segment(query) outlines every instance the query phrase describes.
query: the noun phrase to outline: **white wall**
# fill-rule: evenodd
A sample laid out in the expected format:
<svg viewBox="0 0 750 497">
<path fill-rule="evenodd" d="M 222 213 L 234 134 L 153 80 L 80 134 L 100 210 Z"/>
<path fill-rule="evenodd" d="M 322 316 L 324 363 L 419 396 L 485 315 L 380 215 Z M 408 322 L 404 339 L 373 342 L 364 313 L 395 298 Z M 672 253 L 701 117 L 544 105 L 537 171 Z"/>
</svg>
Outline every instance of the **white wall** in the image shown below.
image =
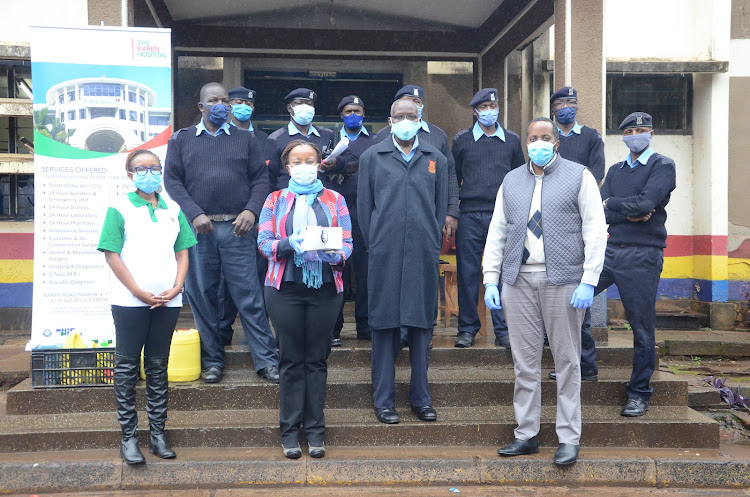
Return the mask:
<svg viewBox="0 0 750 497">
<path fill-rule="evenodd" d="M 675 161 L 676 169 L 676 189 L 672 194 L 667 209 L 668 217 L 666 226 L 669 235 L 693 235 L 694 204 L 693 145 L 693 135 L 659 135 L 657 129 L 651 145 L 654 151 L 669 157 Z M 605 137 L 605 158 L 608 170 L 610 166 L 625 159 L 629 152 L 622 140 L 622 136 L 618 134 L 610 134 Z"/>
<path fill-rule="evenodd" d="M 731 0 L 607 0 L 605 7 L 605 53 L 607 60 L 665 60 L 669 59 L 683 61 L 728 60 L 728 48 L 723 42 L 717 44 L 713 34 L 728 35 L 723 29 L 731 17 Z"/>
<path fill-rule="evenodd" d="M 36 0 L 16 1 L 4 0 L 0 10 L 0 42 L 29 42 L 31 38 L 29 26 L 86 26 L 88 22 L 88 0 Z M 71 47 L 71 49 L 80 49 L 83 47 Z"/>
</svg>

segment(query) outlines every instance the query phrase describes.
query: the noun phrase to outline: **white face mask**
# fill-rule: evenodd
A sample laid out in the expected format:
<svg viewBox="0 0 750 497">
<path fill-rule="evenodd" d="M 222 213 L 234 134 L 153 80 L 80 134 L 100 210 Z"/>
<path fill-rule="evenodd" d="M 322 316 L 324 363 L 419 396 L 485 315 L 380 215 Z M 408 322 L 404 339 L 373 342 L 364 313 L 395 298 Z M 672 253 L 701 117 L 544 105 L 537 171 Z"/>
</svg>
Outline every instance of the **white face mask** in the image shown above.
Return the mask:
<svg viewBox="0 0 750 497">
<path fill-rule="evenodd" d="M 291 179 L 298 185 L 303 186 L 308 186 L 313 184 L 317 180 L 318 164 L 300 164 L 291 168 L 290 175 Z"/>
</svg>

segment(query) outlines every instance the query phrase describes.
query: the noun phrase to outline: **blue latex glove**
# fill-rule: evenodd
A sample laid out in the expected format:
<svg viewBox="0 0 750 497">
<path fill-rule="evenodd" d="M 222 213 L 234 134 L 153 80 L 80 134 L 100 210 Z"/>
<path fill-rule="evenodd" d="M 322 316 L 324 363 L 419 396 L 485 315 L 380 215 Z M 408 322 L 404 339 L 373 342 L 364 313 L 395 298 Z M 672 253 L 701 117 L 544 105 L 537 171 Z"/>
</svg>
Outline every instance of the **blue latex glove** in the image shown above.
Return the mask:
<svg viewBox="0 0 750 497">
<path fill-rule="evenodd" d="M 499 289 L 496 284 L 487 284 L 485 292 L 484 299 L 486 307 L 492 310 L 498 310 L 502 309 Z"/>
<path fill-rule="evenodd" d="M 587 309 L 593 304 L 594 286 L 586 283 L 581 283 L 575 290 L 570 303 L 575 309 Z"/>
<path fill-rule="evenodd" d="M 330 264 L 335 265 L 342 261 L 342 254 L 335 252 L 327 252 L 320 250 L 317 253 L 322 262 Z"/>
<path fill-rule="evenodd" d="M 296 233 L 290 235 L 289 239 L 289 243 L 296 253 L 301 254 L 305 252 L 302 248 L 301 244 L 304 237 L 301 234 L 301 229 Z"/>
</svg>

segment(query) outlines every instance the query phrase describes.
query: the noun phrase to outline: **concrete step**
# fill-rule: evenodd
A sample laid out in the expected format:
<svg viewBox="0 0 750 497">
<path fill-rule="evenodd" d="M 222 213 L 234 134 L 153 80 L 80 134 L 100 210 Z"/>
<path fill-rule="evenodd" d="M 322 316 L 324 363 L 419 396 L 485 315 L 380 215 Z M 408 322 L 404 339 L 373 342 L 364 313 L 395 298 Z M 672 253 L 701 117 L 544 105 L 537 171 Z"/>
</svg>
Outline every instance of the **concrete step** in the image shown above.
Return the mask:
<svg viewBox="0 0 750 497">
<path fill-rule="evenodd" d="M 453 347 L 454 337 L 436 336 L 434 348 L 430 352 L 430 367 L 455 366 L 480 367 L 513 366 L 512 351 L 492 346 L 475 346 L 464 349 Z M 329 368 L 369 368 L 371 364 L 371 342 L 350 338 L 343 340 L 343 345 L 333 349 L 328 361 Z M 633 353 L 632 347 L 597 346 L 597 362 L 600 367 L 632 367 Z M 252 368 L 252 359 L 246 346 L 232 346 L 226 349 L 225 366 L 227 370 Z M 551 369 L 555 365 L 549 348 L 545 347 L 542 358 L 542 367 Z M 408 349 L 403 349 L 396 359 L 396 367 L 407 367 L 409 363 Z M 450 340 L 450 345 L 445 347 L 446 338 Z"/>
<path fill-rule="evenodd" d="M 72 490 L 98 496 L 200 497 L 322 495 L 339 497 L 356 495 L 379 496 L 422 496 L 451 495 L 449 487 L 458 487 L 463 495 L 564 496 L 642 495 L 715 497 L 745 495 L 750 482 L 747 460 L 705 449 L 694 451 L 659 449 L 595 448 L 583 444 L 577 465 L 567 468 L 556 467 L 552 461 L 556 447 L 541 448 L 538 455 L 509 458 L 497 457 L 496 446 L 460 447 L 363 447 L 329 446 L 325 459 L 311 459 L 306 454 L 296 462 L 285 459 L 278 447 L 260 448 L 177 448 L 177 460 L 161 460 L 147 453 L 145 466 L 129 467 L 117 456 L 116 444 L 103 450 L 65 451 L 44 454 L 43 458 L 37 453 L 3 454 L 0 488 L 14 495 L 49 494 Z"/>
<path fill-rule="evenodd" d="M 515 423 L 513 407 L 509 405 L 479 407 L 446 407 L 438 409 L 438 421 L 430 423 L 420 421 L 407 409 L 400 409 L 402 420 L 398 425 L 385 425 L 376 421 L 372 408 L 326 410 L 326 443 L 330 446 L 497 446 L 512 440 Z M 719 445 L 719 425 L 711 419 L 687 407 L 655 406 L 642 418 L 625 418 L 619 415 L 620 406 L 584 406 L 582 410 L 583 428 L 582 444 L 587 447 L 621 447 L 717 449 Z M 113 410 L 105 413 L 71 413 L 52 415 L 7 416 L 0 421 L 0 452 L 30 452 L 114 448 L 121 437 Z M 242 409 L 214 411 L 188 411 L 170 410 L 167 426 L 172 444 L 176 447 L 275 447 L 279 446 L 278 409 Z M 555 420 L 556 406 L 543 406 L 539 439 L 541 446 L 556 446 Z M 146 415 L 140 412 L 140 438 L 145 447 L 148 439 Z"/>
<path fill-rule="evenodd" d="M 690 310 L 657 310 L 656 317 L 655 326 L 660 329 L 681 330 L 697 330 L 701 328 L 701 322 L 705 322 L 708 318 L 705 314 Z"/>
<path fill-rule="evenodd" d="M 201 382 L 173 383 L 170 390 L 170 409 L 180 410 L 265 409 L 279 408 L 278 386 L 263 380 L 251 371 L 230 370 L 220 384 L 206 384 Z M 472 367 L 454 368 L 433 368 L 429 372 L 431 393 L 434 407 L 463 406 L 512 405 L 514 378 L 512 368 L 505 367 L 485 368 Z M 30 415 L 107 411 L 113 408 L 113 389 L 106 387 L 34 389 L 28 379 L 7 392 L 7 414 Z M 333 369 L 329 371 L 327 387 L 327 408 L 355 408 L 372 405 L 372 389 L 369 369 L 355 369 Z M 599 382 L 582 382 L 581 396 L 583 405 L 622 406 L 626 401 L 626 384 L 630 377 L 630 369 L 618 368 L 601 368 Z M 652 404 L 664 406 L 687 406 L 687 381 L 676 379 L 673 375 L 656 372 L 652 380 L 653 393 Z M 401 367 L 396 374 L 396 397 L 400 407 L 407 408 L 410 371 Z M 549 370 L 543 370 L 542 403 L 553 406 L 556 402 L 556 383 L 546 377 Z M 145 405 L 145 382 L 140 382 L 137 391 L 139 405 Z"/>
</svg>

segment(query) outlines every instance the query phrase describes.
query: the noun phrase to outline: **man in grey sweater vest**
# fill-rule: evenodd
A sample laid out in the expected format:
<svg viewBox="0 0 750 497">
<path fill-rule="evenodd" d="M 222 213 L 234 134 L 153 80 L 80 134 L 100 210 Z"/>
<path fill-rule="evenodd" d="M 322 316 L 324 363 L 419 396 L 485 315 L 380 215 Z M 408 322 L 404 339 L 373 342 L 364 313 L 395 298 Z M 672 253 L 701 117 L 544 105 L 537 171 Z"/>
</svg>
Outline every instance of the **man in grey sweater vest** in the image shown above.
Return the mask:
<svg viewBox="0 0 750 497">
<path fill-rule="evenodd" d="M 484 264 L 485 302 L 490 309 L 502 308 L 498 283 L 502 279 L 502 300 L 508 325 L 515 372 L 514 407 L 517 424 L 513 442 L 498 451 L 503 457 L 537 453 L 541 411 L 541 359 L 546 328 L 557 373 L 557 415 L 556 428 L 559 444 L 554 461 L 558 465 L 571 465 L 577 461 L 581 432 L 580 371 L 581 337 L 580 330 L 586 308 L 590 307 L 603 264 L 606 245 L 606 222 L 596 182 L 592 174 L 582 165 L 563 159 L 557 152 L 557 131 L 553 122 L 546 118 L 536 118 L 528 125 L 526 143 L 531 162 L 508 173 L 499 189 L 485 247 Z"/>
</svg>

